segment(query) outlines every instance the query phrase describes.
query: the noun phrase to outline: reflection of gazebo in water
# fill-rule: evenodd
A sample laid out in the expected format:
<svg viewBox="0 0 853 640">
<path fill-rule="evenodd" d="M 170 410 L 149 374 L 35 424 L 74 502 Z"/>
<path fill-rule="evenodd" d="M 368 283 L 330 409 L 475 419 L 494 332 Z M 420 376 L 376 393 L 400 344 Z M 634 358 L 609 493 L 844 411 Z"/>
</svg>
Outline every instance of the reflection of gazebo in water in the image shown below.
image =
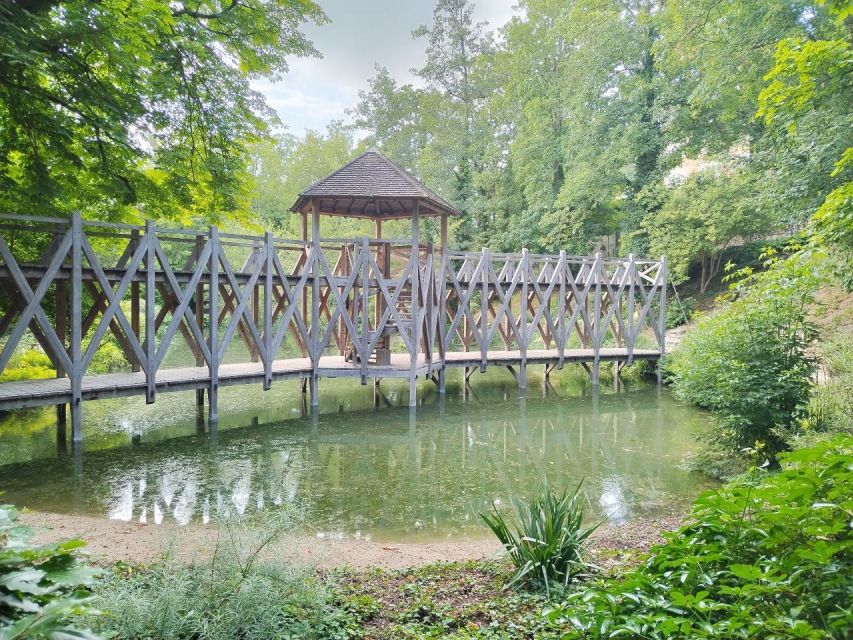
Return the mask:
<svg viewBox="0 0 853 640">
<path fill-rule="evenodd" d="M 314 327 L 333 319 L 333 305 L 343 303 L 348 320 L 341 315 L 336 326 L 331 330 L 339 351 L 348 363 L 369 365 L 374 377 L 395 372 L 379 369 L 402 363 L 402 358 L 391 358 L 391 338 L 398 335 L 409 354 L 413 366 L 426 367 L 429 375 L 435 336 L 430 329 L 434 323 L 421 312 L 438 308 L 438 300 L 429 300 L 434 295 L 434 250 L 432 244 L 420 242 L 420 220 L 426 217 L 440 217 L 440 251 L 446 251 L 448 216 L 460 214 L 453 206 L 378 151 L 368 150 L 338 170 L 312 185 L 299 195 L 291 210 L 302 215 L 302 240 L 307 242 L 310 217 L 312 243 L 322 242 L 323 253 L 330 255 L 326 246 L 335 241 L 320 239 L 320 215 L 373 220 L 375 225 L 375 241 L 341 240 L 339 258 L 331 271 L 345 280 L 336 297 L 330 290 L 314 310 L 319 316 L 310 320 Z M 383 221 L 411 220 L 411 238 L 405 240 L 383 239 Z M 361 275 L 353 266 L 362 258 Z M 310 324 L 304 305 L 305 325 Z M 420 300 L 421 304 L 413 306 L 412 300 Z M 365 248 L 370 256 L 361 256 Z M 418 257 L 416 270 L 413 256 Z"/>
</svg>

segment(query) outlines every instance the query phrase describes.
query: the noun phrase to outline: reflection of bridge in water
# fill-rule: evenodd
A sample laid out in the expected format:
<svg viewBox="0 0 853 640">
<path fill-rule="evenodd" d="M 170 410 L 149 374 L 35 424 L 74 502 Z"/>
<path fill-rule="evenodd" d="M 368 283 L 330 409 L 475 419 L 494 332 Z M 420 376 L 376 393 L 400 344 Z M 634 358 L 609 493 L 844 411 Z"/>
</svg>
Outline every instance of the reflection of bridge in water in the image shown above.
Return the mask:
<svg viewBox="0 0 853 640">
<path fill-rule="evenodd" d="M 666 260 L 519 253 L 459 252 L 447 250 L 448 217 L 459 212 L 377 152 L 368 152 L 303 194 L 292 209 L 303 216 L 301 240 L 222 233 L 214 226 L 205 232 L 96 222 L 17 216 L 0 216 L 0 336 L 6 338 L 0 356 L 1 373 L 24 341 L 37 342 L 54 365 L 56 379 L 0 383 L 0 410 L 49 404 L 70 405 L 73 440 L 82 440 L 82 400 L 138 395 L 153 403 L 158 392 L 195 390 L 200 404 L 207 389 L 209 421 L 215 424 L 220 386 L 261 383 L 267 390 L 274 380 L 300 379 L 313 407 L 319 403 L 318 382 L 322 377 L 354 377 L 364 382 L 392 377 L 409 380 L 409 405 L 415 406 L 417 378 L 431 378 L 443 394 L 447 367 L 463 367 L 466 380 L 472 371 L 494 365 L 506 367 L 525 389 L 528 365 L 543 365 L 547 374 L 569 362 L 584 365 L 597 385 L 601 361 L 615 361 L 617 369 L 637 359 L 657 360 L 665 348 Z M 320 215 L 368 218 L 376 223 L 376 239 L 320 239 Z M 133 369 L 122 373 L 100 374 L 93 370 L 93 358 L 110 335 Z M 403 240 L 382 239 L 383 221 L 410 219 L 412 236 Z M 420 220 L 429 216 L 440 218 L 438 247 L 421 241 Z M 191 358 L 183 363 L 172 346 L 179 333 L 188 346 Z"/>
<path fill-rule="evenodd" d="M 245 514 L 296 505 L 309 511 L 308 523 L 323 532 L 394 532 L 402 536 L 480 531 L 476 514 L 488 508 L 492 499 L 530 493 L 546 477 L 557 487 L 587 478 L 585 490 L 591 514 L 608 514 L 616 520 L 667 513 L 692 498 L 696 480 L 676 464 L 692 444 L 689 433 L 681 433 L 672 426 L 689 424 L 692 416 L 682 406 L 652 392 L 594 393 L 588 398 L 539 398 L 459 404 L 444 401 L 414 410 L 385 410 L 378 426 L 375 411 L 356 411 L 343 416 L 311 413 L 282 429 L 282 423 L 258 424 L 161 442 L 141 442 L 132 447 L 86 453 L 74 466 L 58 458 L 0 469 L 0 479 L 14 477 L 12 498 L 39 508 L 73 509 L 119 519 L 138 521 L 205 521 L 223 514 Z M 44 505 L 45 495 L 57 503 Z"/>
</svg>

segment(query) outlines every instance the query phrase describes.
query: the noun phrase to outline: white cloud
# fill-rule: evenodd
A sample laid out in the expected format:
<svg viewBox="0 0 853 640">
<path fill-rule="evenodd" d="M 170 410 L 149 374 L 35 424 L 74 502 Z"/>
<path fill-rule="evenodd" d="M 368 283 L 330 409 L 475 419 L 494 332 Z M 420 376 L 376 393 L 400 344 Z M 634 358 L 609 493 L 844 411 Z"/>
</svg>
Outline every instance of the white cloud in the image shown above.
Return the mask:
<svg viewBox="0 0 853 640">
<path fill-rule="evenodd" d="M 322 130 L 333 119 L 349 120 L 346 111 L 358 103 L 358 91 L 367 87 L 367 81 L 374 73 L 374 63 L 386 66 L 395 77 L 404 82 L 415 81 L 409 70 L 424 63 L 424 42 L 411 39 L 411 32 L 421 24 L 430 24 L 434 3 L 422 0 L 318 0 L 333 23 L 319 27 L 310 24 L 305 30 L 324 59 L 292 59 L 289 73 L 279 82 L 257 82 L 252 85 L 265 96 L 289 131 L 298 135 L 309 129 Z M 497 29 L 512 17 L 516 0 L 479 0 L 475 18 L 489 21 L 491 29 Z"/>
</svg>

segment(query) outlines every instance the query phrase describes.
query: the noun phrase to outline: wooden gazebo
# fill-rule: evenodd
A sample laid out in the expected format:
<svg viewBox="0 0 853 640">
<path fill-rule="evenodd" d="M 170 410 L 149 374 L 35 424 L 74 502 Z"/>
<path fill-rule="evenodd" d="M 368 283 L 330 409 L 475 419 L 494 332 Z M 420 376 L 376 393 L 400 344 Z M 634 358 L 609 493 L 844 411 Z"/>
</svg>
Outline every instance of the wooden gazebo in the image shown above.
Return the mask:
<svg viewBox="0 0 853 640">
<path fill-rule="evenodd" d="M 373 220 L 375 225 L 375 255 L 383 278 L 389 279 L 392 275 L 392 246 L 382 242 L 384 220 L 411 220 L 411 249 L 409 255 L 420 256 L 420 264 L 427 258 L 420 240 L 420 220 L 424 217 L 440 217 L 440 252 L 447 251 L 448 216 L 461 214 L 454 207 L 404 169 L 376 150 L 372 149 L 365 152 L 328 176 L 313 184 L 300 194 L 290 210 L 302 216 L 302 241 L 309 241 L 308 223 L 311 218 L 311 241 L 320 244 L 320 216 L 331 216 Z M 412 301 L 418 298 L 418 278 L 413 278 L 410 287 L 395 297 L 397 313 L 393 314 L 409 326 L 396 326 L 394 321 L 381 322 L 385 309 L 381 295 L 376 295 L 375 313 L 375 326 L 384 334 L 378 338 L 371 364 L 386 365 L 390 363 L 390 334 L 396 331 L 411 330 Z M 418 336 L 413 336 L 414 345 L 418 345 Z M 351 352 L 347 358 L 353 360 Z"/>
</svg>

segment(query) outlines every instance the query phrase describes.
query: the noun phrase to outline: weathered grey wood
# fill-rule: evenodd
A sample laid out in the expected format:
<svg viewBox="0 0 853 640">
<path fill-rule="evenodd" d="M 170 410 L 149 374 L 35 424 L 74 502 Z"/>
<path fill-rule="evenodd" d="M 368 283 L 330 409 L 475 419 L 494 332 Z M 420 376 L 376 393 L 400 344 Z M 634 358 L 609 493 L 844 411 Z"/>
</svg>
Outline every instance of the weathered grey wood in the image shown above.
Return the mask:
<svg viewBox="0 0 853 640">
<path fill-rule="evenodd" d="M 76 443 L 81 442 L 83 437 L 82 422 L 82 382 L 84 374 L 82 358 L 82 242 L 83 238 L 82 219 L 79 212 L 73 212 L 71 219 L 71 251 L 72 273 L 71 296 L 71 335 L 70 339 L 71 365 L 69 372 L 71 384 L 71 396 L 70 400 L 72 432 L 72 440 Z"/>
<path fill-rule="evenodd" d="M 420 332 L 421 328 L 420 315 L 420 299 L 419 295 L 420 265 L 419 253 L 420 243 L 420 201 L 415 201 L 411 217 L 412 223 L 412 246 L 410 259 L 412 263 L 411 278 L 411 321 L 412 333 L 410 350 L 411 366 L 409 377 L 409 406 L 414 408 L 417 404 L 417 374 L 416 370 L 420 347 Z"/>
<path fill-rule="evenodd" d="M 318 371 L 319 361 L 322 350 L 319 343 L 320 332 L 319 321 L 320 269 L 321 250 L 320 245 L 320 213 L 317 201 L 311 201 L 312 221 L 312 245 L 313 251 L 312 272 L 313 276 L 312 284 L 311 327 L 311 346 L 310 350 L 313 366 L 312 374 L 309 382 L 311 407 L 319 407 L 318 384 Z"/>
<path fill-rule="evenodd" d="M 146 375 L 147 387 L 146 402 L 150 404 L 155 401 L 156 352 L 155 337 L 156 328 L 155 313 L 155 286 L 156 256 L 155 249 L 156 229 L 153 220 L 147 220 L 143 240 L 146 255 L 145 262 L 146 266 L 145 307 L 145 353 L 144 370 Z"/>
<path fill-rule="evenodd" d="M 603 276 L 601 260 L 601 254 L 596 252 L 592 278 L 593 276 L 595 283 L 593 322 L 593 339 L 594 355 L 592 371 L 592 382 L 594 386 L 599 384 L 600 380 L 600 363 L 601 335 L 600 331 L 601 299 L 601 280 Z"/>
<path fill-rule="evenodd" d="M 264 370 L 264 381 L 263 386 L 264 390 L 269 390 L 272 382 L 272 363 L 275 357 L 273 349 L 272 317 L 273 285 L 274 266 L 273 255 L 274 250 L 272 233 L 267 231 L 264 236 L 264 273 L 263 296 L 264 309 L 263 313 L 264 321 L 263 337 L 265 357 L 263 358 Z"/>
<path fill-rule="evenodd" d="M 211 226 L 209 232 L 209 239 L 207 245 L 207 253 L 209 253 L 209 326 L 207 359 L 209 375 L 208 398 L 208 421 L 211 426 L 215 425 L 218 420 L 218 380 L 220 360 L 219 341 L 219 280 L 220 252 L 219 233 L 217 227 Z"/>
<path fill-rule="evenodd" d="M 521 361 L 519 365 L 519 370 L 517 378 L 520 389 L 527 389 L 527 354 L 529 337 L 528 320 L 528 291 L 530 276 L 529 254 L 527 249 L 522 249 L 521 264 L 522 283 L 521 306 L 519 318 L 520 326 L 520 343 Z"/>
<path fill-rule="evenodd" d="M 528 364 L 545 364 L 546 377 L 565 362 L 590 363 L 596 380 L 601 360 L 614 360 L 619 370 L 634 358 L 658 360 L 665 347 L 666 260 L 648 261 L 580 257 L 493 253 L 486 248 L 474 254 L 447 251 L 445 228 L 442 232 L 442 253 L 438 260 L 431 245 L 419 246 L 419 224 L 413 225 L 412 239 L 401 245 L 385 239 L 372 247 L 368 239 L 334 241 L 331 248 L 320 244 L 319 215 L 312 215 L 312 243 L 225 234 L 160 231 L 150 222 L 140 237 L 141 228 L 115 227 L 128 242 L 116 266 L 103 267 L 78 216 L 56 239 L 42 265 L 19 265 L 0 236 L 0 284 L 11 300 L 1 324 L 13 330 L 0 355 L 1 370 L 27 329 L 37 338 L 63 378 L 38 383 L 37 398 L 15 386 L 0 385 L 0 407 L 35 405 L 84 399 L 143 393 L 152 402 L 157 390 L 206 389 L 211 400 L 210 417 L 215 424 L 223 356 L 237 334 L 246 342 L 254 368 L 232 376 L 227 384 L 259 382 L 266 388 L 281 375 L 303 377 L 312 387 L 312 403 L 318 402 L 317 383 L 321 376 L 409 378 L 411 403 L 416 403 L 417 377 L 432 378 L 444 392 L 446 366 L 462 366 L 467 372 L 492 365 L 511 366 L 524 388 Z M 87 368 L 108 330 L 119 336 L 132 364 L 143 370 L 125 378 L 86 375 Z M 67 283 L 79 320 L 78 339 L 65 348 L 65 316 L 57 313 L 55 330 L 40 307 L 50 287 L 55 287 L 58 306 Z M 163 361 L 178 330 L 194 349 L 197 367 L 189 369 L 162 369 Z M 172 242 L 176 233 L 195 247 L 182 271 L 174 271 L 160 242 L 160 235 Z M 305 352 L 304 366 L 284 367 L 275 357 L 289 332 Z M 396 330 L 407 349 L 405 354 L 391 354 L 391 363 L 370 360 L 380 341 Z M 237 272 L 223 251 L 231 246 L 246 247 L 250 254 Z M 323 354 L 343 341 L 351 342 L 356 356 L 353 362 Z M 658 338 L 658 350 L 636 350 L 636 342 L 644 331 Z M 145 283 L 145 340 L 140 339 L 140 284 Z M 284 270 L 279 251 L 298 252 L 292 272 Z M 171 312 L 173 316 L 157 344 L 158 326 Z M 93 303 L 83 315 L 83 291 L 91 292 Z M 130 290 L 131 318 L 126 317 L 121 304 Z M 458 337 L 466 351 L 456 352 L 449 347 Z M 613 333 L 618 349 L 603 346 Z M 391 273 L 391 255 L 397 262 L 400 273 Z M 499 335 L 505 350 L 490 347 Z M 328 266 L 330 254 L 338 256 L 333 269 Z M 660 309 L 652 320 L 651 308 L 658 301 Z M 370 296 L 375 296 L 375 313 L 370 313 Z M 79 346 L 91 329 L 86 350 Z M 97 224 L 99 236 L 111 225 Z M 574 349 L 575 332 L 583 349 Z M 74 343 L 82 352 L 74 362 Z M 541 339 L 545 349 L 533 347 Z M 310 312 L 310 327 L 303 319 Z"/>
</svg>

